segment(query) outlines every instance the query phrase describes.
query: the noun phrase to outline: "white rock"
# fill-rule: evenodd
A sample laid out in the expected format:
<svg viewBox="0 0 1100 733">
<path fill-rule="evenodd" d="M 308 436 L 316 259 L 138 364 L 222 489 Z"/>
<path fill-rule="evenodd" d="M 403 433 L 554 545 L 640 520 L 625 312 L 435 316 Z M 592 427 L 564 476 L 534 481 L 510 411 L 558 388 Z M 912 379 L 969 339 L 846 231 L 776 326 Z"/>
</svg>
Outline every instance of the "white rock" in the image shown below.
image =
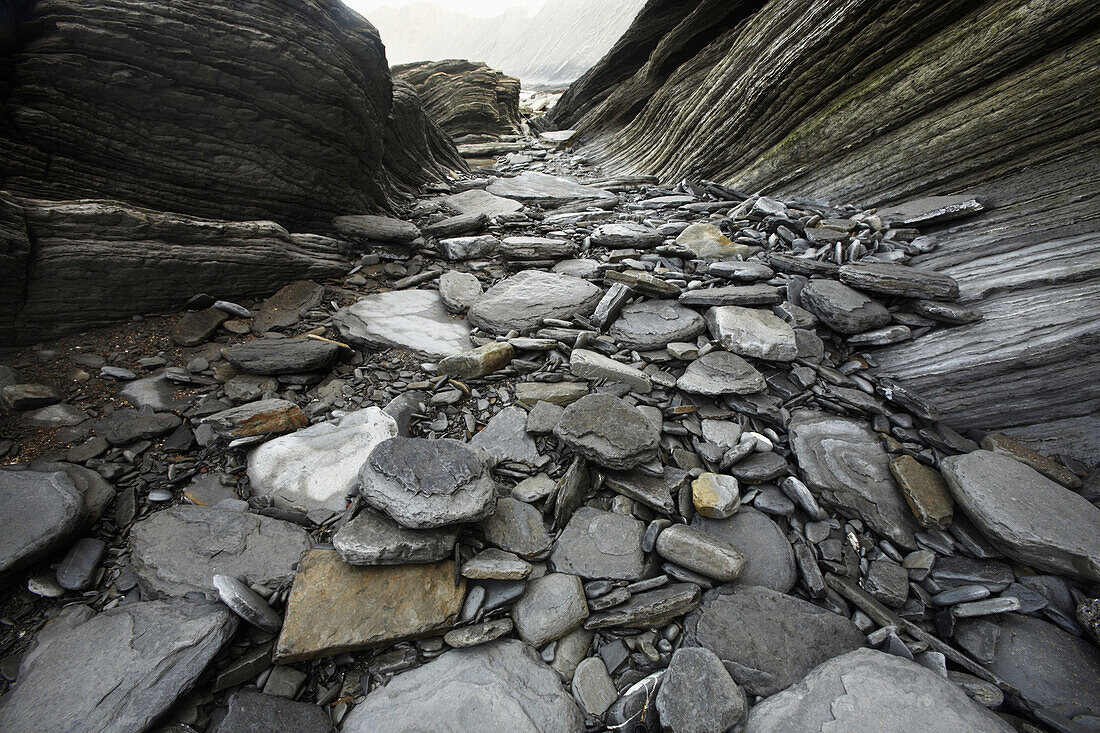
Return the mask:
<svg viewBox="0 0 1100 733">
<path fill-rule="evenodd" d="M 357 481 L 359 470 L 376 444 L 398 435 L 397 425 L 394 419 L 376 407 L 370 407 L 265 443 L 250 453 L 248 472 L 253 490 L 258 494 L 272 496 L 277 505 L 299 507 L 308 510 L 322 507 L 337 511 L 344 510 L 344 497 Z"/>
<path fill-rule="evenodd" d="M 470 349 L 469 326 L 461 319 L 447 312 L 438 292 L 425 290 L 405 290 L 380 293 L 367 296 L 351 306 L 340 309 L 333 318 L 343 337 L 354 344 L 385 348 L 392 347 L 403 348 L 430 359 L 438 359 Z"/>
</svg>

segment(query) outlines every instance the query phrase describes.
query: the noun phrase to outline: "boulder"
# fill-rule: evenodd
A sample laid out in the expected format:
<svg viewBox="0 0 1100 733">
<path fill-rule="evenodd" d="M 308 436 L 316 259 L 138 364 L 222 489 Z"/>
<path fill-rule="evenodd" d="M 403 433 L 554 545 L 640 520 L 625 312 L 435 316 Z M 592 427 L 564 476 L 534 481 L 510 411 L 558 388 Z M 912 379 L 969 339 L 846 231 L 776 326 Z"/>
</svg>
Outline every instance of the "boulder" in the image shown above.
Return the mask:
<svg viewBox="0 0 1100 733">
<path fill-rule="evenodd" d="M 488 453 L 451 439 L 430 440 L 421 438 L 392 437 L 374 447 L 359 473 L 359 493 L 368 504 L 385 513 L 401 525 L 413 529 L 430 529 L 457 523 L 478 521 L 492 515 L 496 505 L 496 484 L 489 471 L 490 458 Z"/>
<path fill-rule="evenodd" d="M 780 730 L 794 730 L 819 733 L 832 730 L 863 731 L 909 731 L 923 729 L 946 733 L 1009 733 L 1015 729 L 971 700 L 960 687 L 925 667 L 897 656 L 869 649 L 858 649 L 826 661 L 796 684 L 758 704 L 750 711 L 745 727 L 746 733 L 764 733 Z"/>
<path fill-rule="evenodd" d="M 703 646 L 716 653 L 724 662 L 735 680 L 753 695 L 770 696 L 800 680 L 818 664 L 866 645 L 865 635 L 846 618 L 799 599 L 759 586 L 724 585 L 705 594 L 701 605 L 685 618 L 685 646 Z"/>
<path fill-rule="evenodd" d="M 1100 582 L 1100 509 L 1079 494 L 1061 486 L 1032 468 L 1009 457 L 983 450 L 947 457 L 941 461 L 941 471 L 957 503 L 992 542 L 1018 562 L 1040 569 L 1079 577 L 1092 582 Z"/>
<path fill-rule="evenodd" d="M 0 728 L 15 733 L 38 731 L 115 730 L 130 731 L 147 730 L 193 685 L 217 653 L 232 638 L 238 624 L 230 611 L 220 604 L 173 600 L 126 604 L 101 613 L 50 640 L 49 645 L 39 645 L 25 657 L 19 673 L 19 680 L 0 705 Z"/>
<path fill-rule="evenodd" d="M 461 733 L 472 730 L 533 733 L 581 733 L 585 729 L 583 716 L 572 696 L 565 691 L 557 674 L 542 662 L 534 650 L 517 640 L 499 640 L 473 649 L 449 651 L 424 666 L 398 675 L 385 686 L 375 690 L 349 714 L 342 727 L 343 733 L 369 733 L 384 731 L 411 733 L 428 720 L 432 729 L 443 733 Z"/>
<path fill-rule="evenodd" d="M 599 287 L 583 279 L 533 270 L 525 270 L 493 286 L 469 309 L 468 318 L 473 325 L 494 334 L 502 335 L 513 329 L 525 332 L 541 327 L 543 318 L 571 319 L 575 315 L 587 316 L 593 313 L 603 294 Z"/>
</svg>

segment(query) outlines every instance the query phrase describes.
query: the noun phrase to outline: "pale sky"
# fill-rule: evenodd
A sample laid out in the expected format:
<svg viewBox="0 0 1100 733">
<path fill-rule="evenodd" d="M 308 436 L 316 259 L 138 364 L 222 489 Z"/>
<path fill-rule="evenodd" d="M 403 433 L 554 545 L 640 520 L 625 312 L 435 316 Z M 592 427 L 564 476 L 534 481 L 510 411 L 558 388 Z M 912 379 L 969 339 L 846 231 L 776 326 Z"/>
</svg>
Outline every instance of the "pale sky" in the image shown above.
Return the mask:
<svg viewBox="0 0 1100 733">
<path fill-rule="evenodd" d="M 525 7 L 532 11 L 536 10 L 543 4 L 544 0 L 432 0 L 433 3 L 447 9 L 477 16 L 488 17 L 497 15 L 511 7 Z M 383 6 L 399 6 L 412 4 L 421 0 L 343 0 L 348 5 L 368 17 L 369 10 Z"/>
</svg>

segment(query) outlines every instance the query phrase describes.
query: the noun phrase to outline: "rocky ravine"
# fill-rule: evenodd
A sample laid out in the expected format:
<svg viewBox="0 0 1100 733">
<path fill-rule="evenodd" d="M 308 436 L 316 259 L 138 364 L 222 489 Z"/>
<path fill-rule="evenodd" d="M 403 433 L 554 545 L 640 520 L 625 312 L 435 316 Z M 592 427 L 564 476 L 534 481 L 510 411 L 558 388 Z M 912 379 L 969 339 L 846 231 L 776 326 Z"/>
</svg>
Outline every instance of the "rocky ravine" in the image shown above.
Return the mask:
<svg viewBox="0 0 1100 733">
<path fill-rule="evenodd" d="M 143 314 L 177 309 L 198 289 L 229 299 L 268 294 L 294 279 L 335 274 L 331 264 L 347 246 L 333 237 L 332 218 L 388 208 L 465 164 L 448 137 L 426 113 L 412 88 L 391 80 L 382 44 L 375 29 L 337 0 L 252 0 L 223 6 L 204 2 L 163 2 L 47 0 L 42 2 L 9 2 L 2 18 L 0 105 L 0 343 L 28 343 Z"/>
<path fill-rule="evenodd" d="M 551 139 L 477 174 L 453 180 L 444 195 L 422 197 L 406 220 L 369 216 L 338 217 L 332 226 L 361 253 L 336 277 L 318 273 L 266 299 L 230 302 L 197 293 L 188 310 L 16 352 L 1 369 L 6 466 L 0 469 L 0 565 L 7 585 L 0 642 L 0 730 L 140 730 L 451 731 L 730 730 L 1081 731 L 1100 720 L 1100 511 L 1096 467 L 1034 452 L 1005 436 L 954 428 L 922 394 L 874 372 L 890 345 L 935 340 L 985 315 L 965 302 L 953 277 L 905 261 L 936 248 L 919 229 L 855 207 L 828 207 L 735 192 L 711 183 L 658 187 L 652 178 L 603 179 Z M 841 243 L 845 265 L 807 255 L 806 246 Z M 956 201 L 951 217 L 971 216 L 975 207 Z"/>
<path fill-rule="evenodd" d="M 1092 111 L 1100 100 L 1100 6 L 1087 0 L 1035 3 L 1012 0 L 892 3 L 883 0 L 731 2 L 724 0 L 656 0 L 647 4 L 617 46 L 565 94 L 550 118 L 562 128 L 579 128 L 593 158 L 617 170 L 658 175 L 663 181 L 698 175 L 749 192 L 885 207 L 919 196 L 954 194 L 983 197 L 990 205 L 982 215 L 954 223 L 923 222 L 922 233 L 935 237 L 937 250 L 915 257 L 914 264 L 948 273 L 960 282 L 963 301 L 981 305 L 983 321 L 882 352 L 881 373 L 900 377 L 932 398 L 956 422 L 986 429 L 1004 429 L 1034 444 L 1082 458 L 1100 455 L 1100 345 L 1095 324 L 1100 314 L 1099 242 L 1100 120 Z"/>
</svg>

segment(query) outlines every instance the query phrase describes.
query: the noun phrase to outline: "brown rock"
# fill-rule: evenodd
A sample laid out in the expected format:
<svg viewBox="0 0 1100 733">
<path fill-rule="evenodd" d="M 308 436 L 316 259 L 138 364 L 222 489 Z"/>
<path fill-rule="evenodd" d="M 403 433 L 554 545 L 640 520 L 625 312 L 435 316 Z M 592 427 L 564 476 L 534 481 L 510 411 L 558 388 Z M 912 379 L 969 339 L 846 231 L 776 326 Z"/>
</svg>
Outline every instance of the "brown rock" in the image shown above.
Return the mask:
<svg viewBox="0 0 1100 733">
<path fill-rule="evenodd" d="M 990 433 L 981 442 L 981 447 L 986 450 L 1010 457 L 1029 466 L 1050 479 L 1070 489 L 1079 489 L 1082 485 L 1082 480 L 1074 473 L 1054 460 L 1033 450 L 1016 440 L 1006 435 L 999 433 Z"/>
<path fill-rule="evenodd" d="M 314 549 L 303 556 L 289 597 L 285 621 L 275 650 L 275 662 L 286 663 L 386 645 L 448 630 L 461 608 L 465 594 L 465 579 L 457 578 L 452 561 L 422 565 L 364 567 L 345 564 L 334 550 Z"/>
<path fill-rule="evenodd" d="M 891 459 L 890 469 L 919 524 L 926 528 L 946 529 L 952 524 L 954 502 L 941 475 L 936 469 L 923 465 L 911 456 L 903 455 Z"/>
<path fill-rule="evenodd" d="M 206 418 L 202 422 L 211 424 L 217 433 L 233 438 L 240 438 L 261 435 L 275 435 L 289 432 L 309 425 L 309 419 L 301 409 L 293 403 L 283 399 L 269 399 L 250 403 L 216 413 Z"/>
</svg>

